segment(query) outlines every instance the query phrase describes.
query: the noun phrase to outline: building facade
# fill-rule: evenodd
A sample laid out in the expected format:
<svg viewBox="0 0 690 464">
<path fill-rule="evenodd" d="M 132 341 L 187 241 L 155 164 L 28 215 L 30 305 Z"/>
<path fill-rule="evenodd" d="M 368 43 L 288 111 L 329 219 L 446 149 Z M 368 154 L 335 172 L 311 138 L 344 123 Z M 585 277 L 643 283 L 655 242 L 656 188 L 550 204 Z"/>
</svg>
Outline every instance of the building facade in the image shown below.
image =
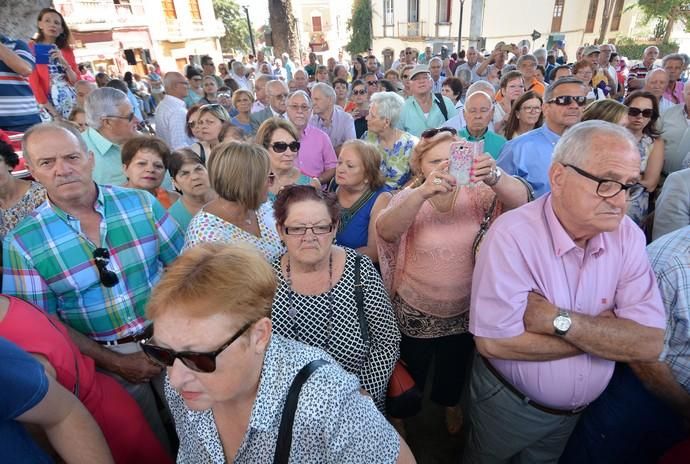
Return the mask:
<svg viewBox="0 0 690 464">
<path fill-rule="evenodd" d="M 340 0 L 336 1 L 322 0 L 292 0 L 293 14 L 296 20 L 299 40 L 303 50 L 303 60 L 307 56 L 309 51 L 313 51 L 325 63 L 328 58 L 332 57 L 340 61 L 346 45 L 350 38 L 350 33 L 347 27 L 347 22 L 352 14 L 352 0 Z"/>
</svg>

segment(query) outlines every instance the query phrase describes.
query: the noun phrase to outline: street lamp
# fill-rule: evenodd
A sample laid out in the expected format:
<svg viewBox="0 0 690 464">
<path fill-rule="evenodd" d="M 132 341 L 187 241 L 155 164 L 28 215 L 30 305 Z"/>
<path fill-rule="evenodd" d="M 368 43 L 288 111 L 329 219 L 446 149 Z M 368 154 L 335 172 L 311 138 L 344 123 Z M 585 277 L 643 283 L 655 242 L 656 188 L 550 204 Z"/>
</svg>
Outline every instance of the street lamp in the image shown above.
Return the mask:
<svg viewBox="0 0 690 464">
<path fill-rule="evenodd" d="M 244 5 L 242 5 L 242 7 L 244 11 L 246 16 L 249 33 L 253 56 L 256 57 L 256 53 L 254 40 L 251 22 L 249 14 L 248 7 Z"/>
<path fill-rule="evenodd" d="M 464 4 L 465 0 L 460 0 L 460 8 L 459 25 L 458 46 L 457 54 L 458 53 L 459 54 L 462 49 L 462 30 L 463 14 Z"/>
</svg>

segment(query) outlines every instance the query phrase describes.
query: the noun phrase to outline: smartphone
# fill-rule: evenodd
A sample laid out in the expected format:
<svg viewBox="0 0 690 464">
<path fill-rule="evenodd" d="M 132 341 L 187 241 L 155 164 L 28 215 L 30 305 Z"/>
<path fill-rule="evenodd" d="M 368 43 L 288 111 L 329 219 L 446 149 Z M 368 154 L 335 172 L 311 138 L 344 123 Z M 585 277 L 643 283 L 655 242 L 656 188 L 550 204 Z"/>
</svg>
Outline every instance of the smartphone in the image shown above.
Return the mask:
<svg viewBox="0 0 690 464">
<path fill-rule="evenodd" d="M 471 178 L 470 173 L 474 162 L 475 154 L 474 144 L 464 139 L 459 140 L 461 141 L 453 142 L 450 147 L 449 158 L 449 166 L 448 170 L 449 174 L 455 177 L 458 186 L 469 185 Z"/>
<path fill-rule="evenodd" d="M 512 52 L 513 48 L 514 45 L 505 44 L 500 47 L 500 49 L 501 51 L 506 52 Z"/>
<path fill-rule="evenodd" d="M 53 50 L 55 46 L 51 44 L 34 44 L 34 51 L 36 60 L 36 64 L 49 64 L 50 60 L 50 54 L 52 50 Z"/>
</svg>

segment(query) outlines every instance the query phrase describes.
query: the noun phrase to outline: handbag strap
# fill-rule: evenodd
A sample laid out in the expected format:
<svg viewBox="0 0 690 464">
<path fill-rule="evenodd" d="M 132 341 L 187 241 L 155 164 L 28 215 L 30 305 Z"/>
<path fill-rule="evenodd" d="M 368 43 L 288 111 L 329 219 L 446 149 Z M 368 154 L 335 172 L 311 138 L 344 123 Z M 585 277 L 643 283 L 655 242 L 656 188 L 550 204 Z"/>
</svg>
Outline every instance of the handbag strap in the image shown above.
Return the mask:
<svg viewBox="0 0 690 464">
<path fill-rule="evenodd" d="M 297 374 L 293 380 L 288 392 L 281 419 L 273 462 L 275 464 L 288 464 L 291 450 L 294 419 L 302 386 L 317 369 L 322 366 L 329 363 L 322 359 L 316 359 L 305 365 Z"/>
<path fill-rule="evenodd" d="M 489 209 L 486 211 L 485 215 L 480 224 L 480 232 L 484 232 L 484 231 L 488 230 L 489 226 L 498 202 L 497 196 L 494 197 Z"/>
<path fill-rule="evenodd" d="M 364 296 L 363 287 L 361 279 L 361 266 L 362 256 L 358 253 L 355 258 L 354 281 L 354 291 L 358 317 L 362 339 L 368 346 L 369 342 L 369 336 L 368 323 L 364 311 Z"/>
</svg>

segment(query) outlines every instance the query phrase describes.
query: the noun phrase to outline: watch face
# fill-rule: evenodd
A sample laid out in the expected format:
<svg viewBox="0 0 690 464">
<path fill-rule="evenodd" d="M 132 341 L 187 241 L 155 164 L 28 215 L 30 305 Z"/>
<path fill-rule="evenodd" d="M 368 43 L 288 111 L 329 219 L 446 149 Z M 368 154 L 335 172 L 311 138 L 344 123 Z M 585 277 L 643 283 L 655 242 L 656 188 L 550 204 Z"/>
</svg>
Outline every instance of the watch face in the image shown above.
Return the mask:
<svg viewBox="0 0 690 464">
<path fill-rule="evenodd" d="M 570 328 L 571 322 L 570 318 L 562 316 L 559 316 L 554 319 L 554 326 L 556 330 L 561 332 L 565 332 Z"/>
</svg>

